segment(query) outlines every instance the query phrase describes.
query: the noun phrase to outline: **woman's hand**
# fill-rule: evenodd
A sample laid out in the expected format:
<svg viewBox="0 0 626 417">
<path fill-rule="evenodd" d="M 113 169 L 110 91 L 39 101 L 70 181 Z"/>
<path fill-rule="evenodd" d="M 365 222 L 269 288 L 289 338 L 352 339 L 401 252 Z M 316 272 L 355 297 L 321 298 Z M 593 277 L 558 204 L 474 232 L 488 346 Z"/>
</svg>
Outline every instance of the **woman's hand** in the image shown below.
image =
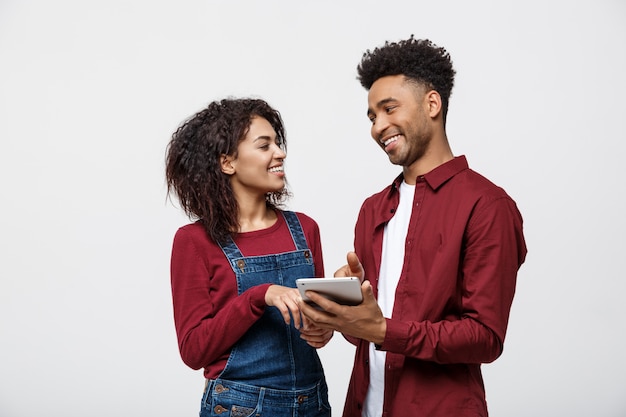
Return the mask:
<svg viewBox="0 0 626 417">
<path fill-rule="evenodd" d="M 302 320 L 298 304 L 300 297 L 299 291 L 296 289 L 278 285 L 271 285 L 266 292 L 265 297 L 265 301 L 267 305 L 276 307 L 281 313 L 286 324 L 290 324 L 292 316 L 295 328 L 300 329 L 302 325 Z"/>
<path fill-rule="evenodd" d="M 295 328 L 299 329 L 302 339 L 306 341 L 309 345 L 315 348 L 320 348 L 326 345 L 332 339 L 334 332 L 332 329 L 324 329 L 316 326 L 309 320 L 301 315 L 301 311 L 298 305 L 302 300 L 298 290 L 294 288 L 291 288 L 278 285 L 271 285 L 268 289 L 265 295 L 265 300 L 267 305 L 276 307 L 281 313 L 286 324 L 290 324 L 292 317 Z"/>
</svg>

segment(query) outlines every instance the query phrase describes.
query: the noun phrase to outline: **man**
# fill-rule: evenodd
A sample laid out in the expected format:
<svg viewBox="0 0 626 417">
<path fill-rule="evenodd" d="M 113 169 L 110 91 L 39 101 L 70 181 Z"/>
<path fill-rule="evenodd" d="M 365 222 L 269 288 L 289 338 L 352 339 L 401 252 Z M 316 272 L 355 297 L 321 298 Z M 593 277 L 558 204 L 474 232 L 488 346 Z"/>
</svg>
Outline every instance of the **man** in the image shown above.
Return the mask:
<svg viewBox="0 0 626 417">
<path fill-rule="evenodd" d="M 352 307 L 339 305 L 311 292 L 310 299 L 326 311 L 320 311 L 300 302 L 302 313 L 318 326 L 339 331 L 357 347 L 354 365 L 344 410 L 344 417 L 405 416 L 488 416 L 480 364 L 494 361 L 502 352 L 510 309 L 514 295 L 517 272 L 526 255 L 521 216 L 514 201 L 502 189 L 469 168 L 465 156 L 453 156 L 445 131 L 447 111 L 455 73 L 448 52 L 427 40 L 417 40 L 412 36 L 406 40 L 390 43 L 365 53 L 358 67 L 358 79 L 369 92 L 367 114 L 372 124 L 371 135 L 393 164 L 402 166 L 402 173 L 384 190 L 366 199 L 361 208 L 355 228 L 354 251 L 348 254 L 348 264 L 338 270 L 334 276 L 357 276 L 362 279 L 363 304 Z"/>
</svg>

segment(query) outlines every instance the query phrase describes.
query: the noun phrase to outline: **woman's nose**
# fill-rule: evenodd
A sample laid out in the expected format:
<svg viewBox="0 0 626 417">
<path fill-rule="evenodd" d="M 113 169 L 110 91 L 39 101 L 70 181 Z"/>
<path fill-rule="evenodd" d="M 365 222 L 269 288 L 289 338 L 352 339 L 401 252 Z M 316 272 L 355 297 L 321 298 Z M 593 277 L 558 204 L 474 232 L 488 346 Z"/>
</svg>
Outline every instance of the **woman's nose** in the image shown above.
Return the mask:
<svg viewBox="0 0 626 417">
<path fill-rule="evenodd" d="M 286 157 L 286 153 L 281 147 L 277 147 L 277 149 L 275 153 L 275 158 L 278 159 L 285 159 Z"/>
</svg>

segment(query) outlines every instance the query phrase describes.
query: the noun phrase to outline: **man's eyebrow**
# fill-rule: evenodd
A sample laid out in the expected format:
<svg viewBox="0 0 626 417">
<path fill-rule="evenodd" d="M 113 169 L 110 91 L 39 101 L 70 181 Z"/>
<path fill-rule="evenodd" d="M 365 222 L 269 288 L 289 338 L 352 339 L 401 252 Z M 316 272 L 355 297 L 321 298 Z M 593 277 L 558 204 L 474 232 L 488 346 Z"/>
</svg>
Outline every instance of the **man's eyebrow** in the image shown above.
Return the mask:
<svg viewBox="0 0 626 417">
<path fill-rule="evenodd" d="M 397 101 L 395 98 L 391 97 L 387 98 L 386 98 L 379 101 L 376 106 L 379 107 L 380 107 L 391 102 L 393 102 Z"/>
<path fill-rule="evenodd" d="M 376 103 L 376 108 L 379 108 L 383 106 L 388 103 L 397 101 L 395 98 L 391 97 L 383 99 Z M 370 116 L 374 112 L 372 108 L 370 106 L 367 110 L 367 115 Z"/>
</svg>

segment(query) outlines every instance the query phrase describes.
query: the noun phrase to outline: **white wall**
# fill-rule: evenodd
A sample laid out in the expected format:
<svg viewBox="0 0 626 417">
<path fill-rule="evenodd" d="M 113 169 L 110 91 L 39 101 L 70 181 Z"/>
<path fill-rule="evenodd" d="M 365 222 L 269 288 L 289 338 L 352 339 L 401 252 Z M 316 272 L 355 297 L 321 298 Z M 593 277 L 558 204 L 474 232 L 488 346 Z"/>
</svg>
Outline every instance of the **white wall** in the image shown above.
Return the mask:
<svg viewBox="0 0 626 417">
<path fill-rule="evenodd" d="M 455 154 L 466 154 L 472 167 L 505 188 L 517 202 L 524 216 L 529 255 L 521 270 L 504 355 L 484 370 L 491 416 L 626 416 L 626 351 L 624 309 L 626 240 L 624 166 L 626 70 L 626 3 L 620 0 L 503 2 L 499 1 L 269 1 L 33 1 L 1 0 L 0 5 L 0 309 L 0 417 L 46 416 L 197 416 L 203 380 L 200 372 L 187 369 L 178 356 L 172 316 L 169 282 L 169 254 L 174 230 L 187 221 L 177 207 L 166 201 L 163 173 L 164 148 L 177 124 L 212 100 L 230 95 L 260 95 L 282 112 L 289 137 L 288 175 L 294 195 L 289 208 L 309 213 L 321 226 L 328 274 L 344 262 L 345 252 L 351 248 L 353 224 L 362 199 L 386 185 L 398 172 L 369 138 L 365 92 L 355 79 L 357 63 L 365 49 L 412 35 L 429 38 L 451 52 L 458 74 L 449 114 L 448 133 Z M 354 351 L 338 334 L 321 353 L 329 378 L 334 415 L 340 415 Z"/>
</svg>

